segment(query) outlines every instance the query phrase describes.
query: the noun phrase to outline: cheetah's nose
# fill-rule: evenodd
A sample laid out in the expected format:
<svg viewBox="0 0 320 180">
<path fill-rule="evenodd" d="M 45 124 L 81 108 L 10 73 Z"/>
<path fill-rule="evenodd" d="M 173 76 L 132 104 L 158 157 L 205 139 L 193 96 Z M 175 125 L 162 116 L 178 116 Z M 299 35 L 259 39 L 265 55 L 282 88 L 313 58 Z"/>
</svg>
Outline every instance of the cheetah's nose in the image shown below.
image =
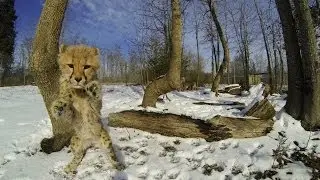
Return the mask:
<svg viewBox="0 0 320 180">
<path fill-rule="evenodd" d="M 79 82 L 83 79 L 80 77 L 75 77 L 75 79 L 78 83 Z"/>
</svg>

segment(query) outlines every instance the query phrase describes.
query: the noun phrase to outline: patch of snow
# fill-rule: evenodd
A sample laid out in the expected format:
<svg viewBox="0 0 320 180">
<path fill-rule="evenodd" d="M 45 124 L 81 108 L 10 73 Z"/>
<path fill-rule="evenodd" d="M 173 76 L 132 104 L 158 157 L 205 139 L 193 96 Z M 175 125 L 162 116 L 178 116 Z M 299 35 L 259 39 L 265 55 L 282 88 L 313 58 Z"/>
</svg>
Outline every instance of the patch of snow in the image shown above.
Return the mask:
<svg viewBox="0 0 320 180">
<path fill-rule="evenodd" d="M 16 159 L 16 154 L 15 153 L 11 153 L 6 155 L 3 157 L 3 162 L 0 164 L 5 165 L 7 163 Z"/>
<path fill-rule="evenodd" d="M 181 180 L 208 179 L 250 179 L 250 175 L 253 171 L 270 169 L 273 163 L 272 150 L 276 148 L 278 144 L 276 140 L 279 131 L 284 131 L 288 137 L 287 144 L 297 141 L 303 146 L 307 144 L 309 137 L 320 138 L 320 132 L 311 133 L 304 130 L 299 122 L 283 111 L 285 103 L 285 95 L 277 95 L 267 96 L 277 112 L 273 129 L 267 136 L 257 138 L 239 139 L 232 138 L 216 142 L 207 142 L 203 139 L 170 137 L 150 133 L 130 128 L 120 128 L 106 127 L 109 132 L 119 161 L 126 166 L 123 171 L 117 171 L 111 168 L 108 154 L 98 149 L 89 149 L 78 169 L 78 173 L 73 177 L 66 175 L 62 170 L 72 157 L 72 153 L 68 153 L 69 149 L 65 148 L 61 151 L 47 155 L 39 151 L 42 138 L 52 136 L 51 125 L 41 97 L 37 88 L 33 86 L 20 87 L 0 88 L 0 105 L 1 119 L 6 120 L 0 127 L 0 162 L 7 162 L 0 166 L 0 179 L 19 179 L 23 178 L 35 180 L 50 179 L 61 180 L 71 178 L 84 180 L 91 179 L 113 179 L 117 180 L 154 179 L 177 179 Z M 263 91 L 262 83 L 251 88 L 249 96 L 239 97 L 228 94 L 220 94 L 219 98 L 211 94 L 202 93 L 207 89 L 197 91 L 179 92 L 175 91 L 167 94 L 171 100 L 163 103 L 157 103 L 157 108 L 147 108 L 147 111 L 166 113 L 182 114 L 206 121 L 216 115 L 242 117 L 241 111 L 227 106 L 197 105 L 192 103 L 202 101 L 219 103 L 230 102 L 239 102 L 248 105 L 261 99 Z M 111 113 L 127 110 L 143 110 L 144 108 L 138 106 L 142 103 L 143 91 L 142 86 L 109 85 L 111 86 L 103 86 L 103 101 L 102 116 L 106 117 Z M 280 169 L 275 177 L 283 179 L 310 179 L 309 173 L 310 169 L 301 164 L 288 164 L 285 169 Z M 207 176 L 202 172 L 205 164 L 218 167 Z M 308 143 L 308 148 L 320 145 L 320 141 L 313 141 Z M 294 175 L 287 175 L 287 171 L 292 171 Z M 233 175 L 232 172 L 241 172 L 237 175 Z M 102 123 L 107 125 L 107 118 Z"/>
<path fill-rule="evenodd" d="M 18 126 L 21 126 L 30 125 L 30 123 L 17 123 Z"/>
<path fill-rule="evenodd" d="M 241 96 L 249 96 L 250 94 L 250 92 L 248 91 L 242 91 L 241 94 Z"/>
<path fill-rule="evenodd" d="M 2 178 L 6 171 L 7 170 L 1 170 L 0 168 L 0 180 Z"/>
</svg>

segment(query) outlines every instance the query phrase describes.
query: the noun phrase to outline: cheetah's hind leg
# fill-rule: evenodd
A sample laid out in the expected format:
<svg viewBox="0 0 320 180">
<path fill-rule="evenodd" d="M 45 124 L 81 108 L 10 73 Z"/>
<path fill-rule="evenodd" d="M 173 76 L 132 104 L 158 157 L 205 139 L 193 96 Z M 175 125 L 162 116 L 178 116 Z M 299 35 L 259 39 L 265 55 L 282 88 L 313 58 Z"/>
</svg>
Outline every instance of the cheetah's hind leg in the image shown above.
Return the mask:
<svg viewBox="0 0 320 180">
<path fill-rule="evenodd" d="M 72 153 L 73 153 L 73 159 L 69 163 L 64 169 L 64 171 L 68 174 L 73 173 L 71 174 L 75 174 L 77 169 L 77 168 L 81 162 L 86 152 L 87 148 L 83 146 L 82 142 L 80 140 L 77 136 L 73 136 L 71 139 L 70 145 Z"/>
<path fill-rule="evenodd" d="M 100 148 L 108 152 L 109 157 L 110 156 L 112 167 L 117 169 L 118 170 L 123 170 L 124 168 L 124 166 L 120 163 L 118 162 L 117 157 L 113 148 L 112 144 L 111 139 L 107 131 L 102 128 L 101 131 L 99 142 L 99 148 Z"/>
</svg>

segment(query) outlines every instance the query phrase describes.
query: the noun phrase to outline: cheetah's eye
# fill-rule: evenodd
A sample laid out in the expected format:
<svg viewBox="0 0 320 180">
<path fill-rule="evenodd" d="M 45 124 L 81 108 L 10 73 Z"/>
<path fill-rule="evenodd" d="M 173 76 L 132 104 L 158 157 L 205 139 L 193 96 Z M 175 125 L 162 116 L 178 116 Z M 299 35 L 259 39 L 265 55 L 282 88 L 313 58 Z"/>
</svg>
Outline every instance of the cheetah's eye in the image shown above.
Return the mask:
<svg viewBox="0 0 320 180">
<path fill-rule="evenodd" d="M 84 69 L 88 69 L 92 66 L 89 65 L 84 65 Z"/>
<path fill-rule="evenodd" d="M 71 68 L 75 67 L 73 65 L 73 64 L 66 64 Z"/>
</svg>

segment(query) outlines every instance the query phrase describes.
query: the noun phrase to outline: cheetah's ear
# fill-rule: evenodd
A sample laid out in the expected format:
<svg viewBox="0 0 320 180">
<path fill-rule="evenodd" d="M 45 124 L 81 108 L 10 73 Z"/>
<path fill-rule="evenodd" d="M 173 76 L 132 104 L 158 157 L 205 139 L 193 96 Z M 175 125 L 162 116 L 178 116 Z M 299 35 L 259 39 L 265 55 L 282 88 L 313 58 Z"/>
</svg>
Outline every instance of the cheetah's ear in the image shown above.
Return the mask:
<svg viewBox="0 0 320 180">
<path fill-rule="evenodd" d="M 63 44 L 61 44 L 59 48 L 59 53 L 62 53 L 66 51 L 67 45 Z"/>
<path fill-rule="evenodd" d="M 100 56 L 100 52 L 99 48 L 94 48 L 94 54 L 98 56 L 99 54 Z"/>
</svg>

